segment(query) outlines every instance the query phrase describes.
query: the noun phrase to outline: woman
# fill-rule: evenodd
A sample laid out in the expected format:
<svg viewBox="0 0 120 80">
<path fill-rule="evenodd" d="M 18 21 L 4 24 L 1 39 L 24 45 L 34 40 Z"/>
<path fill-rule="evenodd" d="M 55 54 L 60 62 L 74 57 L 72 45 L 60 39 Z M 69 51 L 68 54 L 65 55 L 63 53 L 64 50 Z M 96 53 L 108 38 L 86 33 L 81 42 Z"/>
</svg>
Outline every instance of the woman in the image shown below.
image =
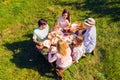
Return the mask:
<svg viewBox="0 0 120 80">
<path fill-rule="evenodd" d="M 68 26 L 70 26 L 70 14 L 68 10 L 66 9 L 64 9 L 62 13 L 62 16 L 59 17 L 57 21 L 57 25 L 58 23 L 62 29 L 63 29 Z"/>
</svg>

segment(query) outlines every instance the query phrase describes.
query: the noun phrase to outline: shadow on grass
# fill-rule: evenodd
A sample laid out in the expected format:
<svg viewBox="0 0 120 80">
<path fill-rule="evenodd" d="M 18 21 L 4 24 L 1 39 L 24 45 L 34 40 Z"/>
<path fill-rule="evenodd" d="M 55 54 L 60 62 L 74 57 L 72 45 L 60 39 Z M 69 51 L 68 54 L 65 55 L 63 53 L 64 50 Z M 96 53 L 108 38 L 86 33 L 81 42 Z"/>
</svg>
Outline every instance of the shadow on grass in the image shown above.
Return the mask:
<svg viewBox="0 0 120 80">
<path fill-rule="evenodd" d="M 68 1 L 61 1 L 59 0 L 59 2 L 55 2 L 56 5 L 67 6 L 71 6 L 71 7 L 76 9 L 77 10 L 85 11 L 89 10 L 91 12 L 87 12 L 86 15 L 80 17 L 88 18 L 89 17 L 99 17 L 97 18 L 108 16 L 106 17 L 110 17 L 111 21 L 115 22 L 120 20 L 120 8 L 119 4 L 120 6 L 120 1 L 118 0 L 114 1 L 102 0 L 85 0 L 84 2 L 82 1 L 76 1 L 72 2 Z"/>
<path fill-rule="evenodd" d="M 106 50 L 102 48 L 99 48 L 99 50 L 101 53 L 100 58 L 100 62 L 105 62 L 107 54 L 106 56 Z"/>
<path fill-rule="evenodd" d="M 53 71 L 51 71 L 51 67 L 52 68 L 50 64 L 49 65 L 48 61 L 45 60 L 42 55 L 40 55 L 34 46 L 34 44 L 32 40 L 25 40 L 23 41 L 16 42 L 10 43 L 5 43 L 4 46 L 8 48 L 7 49 L 12 51 L 13 53 L 13 58 L 11 60 L 12 63 L 15 63 L 16 66 L 20 68 L 25 68 L 32 69 L 39 72 L 40 75 L 45 76 L 49 78 L 53 78 L 53 79 L 55 78 L 56 80 L 57 77 Z M 28 37 L 33 36 L 30 34 L 28 35 L 24 35 Z M 54 76 L 47 75 L 47 74 L 51 74 L 51 72 Z"/>
</svg>

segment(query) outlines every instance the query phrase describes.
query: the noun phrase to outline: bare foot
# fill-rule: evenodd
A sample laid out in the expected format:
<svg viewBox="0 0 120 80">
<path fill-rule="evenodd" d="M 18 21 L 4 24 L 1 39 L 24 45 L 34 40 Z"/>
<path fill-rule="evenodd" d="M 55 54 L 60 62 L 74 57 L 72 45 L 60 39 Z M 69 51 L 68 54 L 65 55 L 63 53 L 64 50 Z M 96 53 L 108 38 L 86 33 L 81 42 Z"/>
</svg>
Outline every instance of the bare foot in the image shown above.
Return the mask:
<svg viewBox="0 0 120 80">
<path fill-rule="evenodd" d="M 76 63 L 74 62 L 76 61 L 72 60 L 72 64 Z"/>
<path fill-rule="evenodd" d="M 85 52 L 82 56 L 82 58 L 86 58 Z"/>
</svg>

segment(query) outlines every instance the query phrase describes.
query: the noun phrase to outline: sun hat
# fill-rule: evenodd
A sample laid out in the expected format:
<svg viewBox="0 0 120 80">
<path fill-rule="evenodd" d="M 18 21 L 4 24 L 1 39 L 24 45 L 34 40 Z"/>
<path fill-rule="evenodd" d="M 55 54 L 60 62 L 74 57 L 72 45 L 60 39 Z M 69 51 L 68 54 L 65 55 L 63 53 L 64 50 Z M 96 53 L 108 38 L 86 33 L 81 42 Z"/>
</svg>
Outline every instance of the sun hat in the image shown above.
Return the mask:
<svg viewBox="0 0 120 80">
<path fill-rule="evenodd" d="M 85 19 L 84 22 L 85 25 L 91 26 L 95 25 L 95 20 L 92 18 L 87 18 L 89 19 Z"/>
</svg>

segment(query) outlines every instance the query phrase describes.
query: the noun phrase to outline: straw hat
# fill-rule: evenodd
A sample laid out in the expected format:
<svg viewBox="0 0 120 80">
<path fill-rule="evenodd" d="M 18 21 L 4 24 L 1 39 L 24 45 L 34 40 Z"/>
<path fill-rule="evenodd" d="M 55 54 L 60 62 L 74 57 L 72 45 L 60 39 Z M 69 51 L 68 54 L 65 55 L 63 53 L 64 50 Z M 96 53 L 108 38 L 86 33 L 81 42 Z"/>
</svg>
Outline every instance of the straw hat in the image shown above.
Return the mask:
<svg viewBox="0 0 120 80">
<path fill-rule="evenodd" d="M 87 18 L 89 19 L 85 19 L 84 24 L 90 26 L 96 25 L 95 24 L 95 20 L 92 18 Z"/>
</svg>

